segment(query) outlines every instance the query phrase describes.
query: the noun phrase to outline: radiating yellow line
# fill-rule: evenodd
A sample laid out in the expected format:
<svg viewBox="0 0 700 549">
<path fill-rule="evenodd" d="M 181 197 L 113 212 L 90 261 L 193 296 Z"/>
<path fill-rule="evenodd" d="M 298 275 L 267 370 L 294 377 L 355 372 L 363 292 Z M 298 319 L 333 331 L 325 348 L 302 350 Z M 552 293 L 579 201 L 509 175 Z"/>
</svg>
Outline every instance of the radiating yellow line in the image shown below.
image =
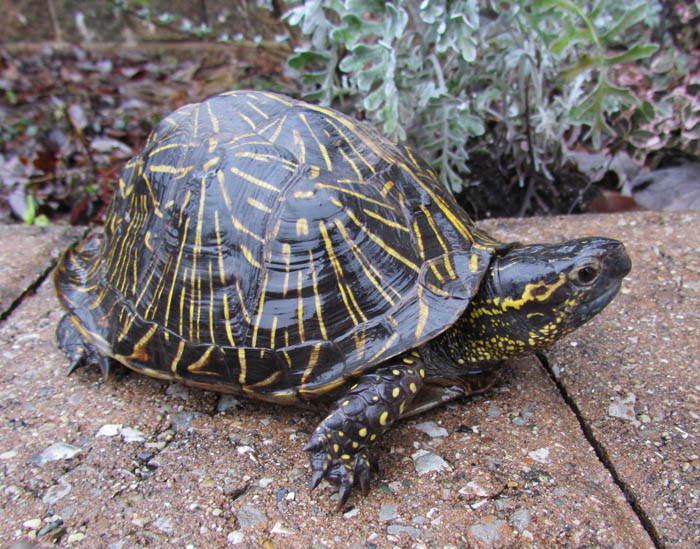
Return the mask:
<svg viewBox="0 0 700 549">
<path fill-rule="evenodd" d="M 219 271 L 220 280 L 222 287 L 226 285 L 226 275 L 224 263 L 222 242 L 220 230 L 219 221 L 218 210 L 215 210 L 215 230 L 217 245 L 217 251 Z"/>
<path fill-rule="evenodd" d="M 293 139 L 295 146 L 299 149 L 298 155 L 299 163 L 303 165 L 306 161 L 306 150 L 305 143 L 297 129 L 293 129 Z"/>
<path fill-rule="evenodd" d="M 372 364 L 383 354 L 392 346 L 398 337 L 398 333 L 394 332 L 391 336 L 382 347 L 382 348 L 377 351 L 364 365 L 365 366 Z"/>
<path fill-rule="evenodd" d="M 383 239 L 372 232 L 360 221 L 350 209 L 346 209 L 346 212 L 352 221 L 374 242 L 393 257 L 407 266 L 416 272 L 420 271 L 419 267 L 410 260 L 405 257 L 393 248 L 386 244 L 386 243 Z"/>
<path fill-rule="evenodd" d="M 340 291 L 342 299 L 354 325 L 358 325 L 358 319 L 348 301 L 348 297 L 347 292 L 351 291 L 345 284 L 342 269 L 334 252 L 333 247 L 323 220 L 322 219 L 319 223 L 320 230 L 325 243 L 327 253 L 335 272 L 338 287 Z"/>
<path fill-rule="evenodd" d="M 313 289 L 315 297 L 315 305 L 319 327 L 323 339 L 328 339 L 322 313 L 322 309 L 320 297 L 318 291 L 318 283 L 315 266 L 313 258 L 313 251 L 309 249 L 309 264 L 311 268 Z"/>
<path fill-rule="evenodd" d="M 257 337 L 260 323 L 262 319 L 263 312 L 269 275 L 269 271 L 265 271 L 263 282 L 258 304 L 258 310 L 256 318 L 253 327 L 253 331 L 251 343 L 253 347 L 257 346 Z"/>
<path fill-rule="evenodd" d="M 235 343 L 231 328 L 230 315 L 228 296 L 224 290 L 223 295 L 223 306 L 225 325 L 226 334 L 230 344 L 233 347 L 235 347 Z"/>
<path fill-rule="evenodd" d="M 242 289 L 240 285 L 240 282 L 237 278 L 235 281 L 235 286 L 238 294 L 240 306 L 247 323 L 251 323 L 251 317 L 246 307 L 243 294 Z"/>
<path fill-rule="evenodd" d="M 379 221 L 384 224 L 395 229 L 409 233 L 409 229 L 402 224 L 396 222 L 388 219 L 367 208 L 363 208 L 363 210 L 368 216 L 378 220 Z"/>
<path fill-rule="evenodd" d="M 185 245 L 187 242 L 187 235 L 189 228 L 190 219 L 188 218 L 185 223 L 183 234 L 181 238 L 181 242 L 175 266 L 175 271 L 173 272 L 172 281 L 167 300 L 167 302 L 164 322 L 163 324 L 166 328 L 168 327 L 169 317 L 172 300 L 178 273 Z"/>
<path fill-rule="evenodd" d="M 237 111 L 237 114 L 254 130 L 256 126 L 255 125 L 255 124 L 250 118 L 240 111 Z"/>
<path fill-rule="evenodd" d="M 305 341 L 304 327 L 303 320 L 303 301 L 302 290 L 303 286 L 302 279 L 302 271 L 298 271 L 297 289 L 298 297 L 297 311 L 298 327 L 300 339 L 301 343 Z"/>
<path fill-rule="evenodd" d="M 240 248 L 246 260 L 253 266 L 259 269 L 263 268 L 262 267 L 261 263 L 258 262 L 249 248 L 244 244 L 240 244 Z"/>
<path fill-rule="evenodd" d="M 189 329 L 190 339 L 192 339 L 194 318 L 195 293 L 195 283 L 198 278 L 197 271 L 197 264 L 198 258 L 201 253 L 202 245 L 202 229 L 204 221 L 204 214 L 206 198 L 206 176 L 201 178 L 200 187 L 200 198 L 196 226 L 194 246 L 192 252 L 191 292 L 189 312 Z"/>
<path fill-rule="evenodd" d="M 426 185 L 418 178 L 410 167 L 404 163 L 399 163 L 399 167 L 406 171 L 413 181 L 426 191 L 432 200 L 449 220 L 452 224 L 465 239 L 472 243 L 474 242 L 474 237 L 472 233 L 471 227 L 467 227 L 462 220 L 458 218 L 442 196 L 438 195 L 430 186 Z"/>
<path fill-rule="evenodd" d="M 262 188 L 276 192 L 281 192 L 277 188 L 270 184 L 235 167 L 231 167 L 230 171 L 235 174 L 249 182 L 254 184 Z"/>
<path fill-rule="evenodd" d="M 358 180 L 362 181 L 363 177 L 361 172 L 352 158 L 349 157 L 345 151 L 341 148 L 339 148 L 339 150 L 345 161 L 348 162 L 355 173 L 358 179 Z"/>
<path fill-rule="evenodd" d="M 327 169 L 332 172 L 332 166 L 330 158 L 327 150 L 325 146 L 319 139 L 311 127 L 307 120 L 305 115 L 302 112 L 298 117 L 303 121 L 312 137 L 317 144 L 326 164 Z"/>
<path fill-rule="evenodd" d="M 176 374 L 178 364 L 182 356 L 184 350 L 185 344 L 184 340 L 180 340 L 179 342 L 177 351 L 171 363 L 171 371 Z"/>
<path fill-rule="evenodd" d="M 186 267 L 183 273 L 179 304 L 178 334 L 184 338 L 185 336 L 183 331 L 184 311 L 184 306 L 186 298 L 186 286 L 185 282 L 188 274 L 189 268 Z"/>
<path fill-rule="evenodd" d="M 263 111 L 252 102 L 250 101 L 246 101 L 246 104 L 252 109 L 266 120 L 269 119 L 269 115 Z"/>
<path fill-rule="evenodd" d="M 270 99 L 274 100 L 283 104 L 287 106 L 292 106 L 296 103 L 304 103 L 289 99 L 284 96 L 277 94 L 269 92 L 258 92 L 254 94 L 247 94 L 253 98 L 257 98 L 257 95 L 262 95 Z"/>
<path fill-rule="evenodd" d="M 449 254 L 450 250 L 447 246 L 439 230 L 431 213 L 422 203 L 420 207 L 424 214 L 440 245 L 445 253 L 444 258 L 445 267 L 449 276 L 452 280 L 456 279 L 456 275 L 449 258 Z"/>
<path fill-rule="evenodd" d="M 364 263 L 368 261 L 363 256 L 360 249 L 350 236 L 345 227 L 340 220 L 336 218 L 334 222 L 343 237 L 350 246 L 353 254 L 363 270 L 363 271 L 367 277 L 377 289 L 384 298 L 393 306 L 395 303 L 393 299 L 386 292 L 380 283 L 377 277 L 373 275 L 369 268 Z"/>
<path fill-rule="evenodd" d="M 341 186 L 331 185 L 323 183 L 316 183 L 315 188 L 323 188 L 332 189 L 340 192 L 346 194 L 353 196 L 360 199 L 380 206 L 388 209 L 395 210 L 390 204 L 379 201 L 374 199 L 355 191 L 346 188 Z"/>
<path fill-rule="evenodd" d="M 361 160 L 370 170 L 372 173 L 376 173 L 375 167 L 361 154 L 353 144 L 350 138 L 348 138 L 342 130 L 327 117 L 326 120 L 338 133 L 349 145 L 353 152 L 355 156 Z M 342 123 L 347 127 L 348 125 L 345 121 L 335 116 L 333 116 L 334 119 Z M 354 134 L 354 125 L 349 128 Z M 353 163 L 353 168 L 354 166 L 356 172 L 359 171 Z M 365 141 L 361 138 L 358 138 L 362 141 Z"/>
<path fill-rule="evenodd" d="M 321 344 L 315 344 L 312 348 L 307 365 L 301 379 L 301 384 L 302 386 L 307 384 L 309 378 L 313 372 L 313 370 L 318 363 L 318 359 L 320 354 Z"/>
<path fill-rule="evenodd" d="M 148 154 L 148 158 L 150 158 L 157 154 L 169 149 L 174 148 L 183 148 L 187 149 L 188 145 L 184 143 L 177 142 L 173 143 L 168 143 L 160 146 L 154 149 Z"/>
<path fill-rule="evenodd" d="M 252 197 L 249 196 L 247 199 L 247 203 L 255 208 L 268 214 L 272 212 L 272 209 L 270 208 L 265 204 Z"/>
<path fill-rule="evenodd" d="M 210 301 L 208 310 L 209 322 L 210 338 L 210 342 L 212 345 L 216 345 L 216 342 L 214 326 L 214 293 L 213 272 L 212 263 L 210 259 L 208 263 L 209 283 L 209 290 L 210 288 L 209 301 Z"/>
<path fill-rule="evenodd" d="M 165 164 L 167 165 L 149 165 L 148 169 L 150 172 L 159 173 L 165 173 L 175 175 L 179 178 L 186 176 L 193 168 L 193 166 L 189 166 L 181 168 Z"/>
<path fill-rule="evenodd" d="M 202 371 L 201 369 L 208 364 L 209 358 L 214 349 L 214 346 L 209 346 L 199 359 L 193 363 L 187 366 L 187 370 L 191 373 L 205 374 L 208 375 L 220 376 L 219 372 L 209 371 Z"/>
<path fill-rule="evenodd" d="M 426 326 L 429 312 L 428 306 L 423 299 L 423 289 L 421 285 L 417 285 L 418 299 L 418 304 L 419 308 L 418 313 L 418 320 L 414 334 L 416 339 L 420 339 Z"/>
<path fill-rule="evenodd" d="M 206 104 L 214 133 L 218 133 L 219 131 L 219 123 L 218 119 L 214 114 L 211 108 L 211 102 L 207 101 Z"/>
</svg>

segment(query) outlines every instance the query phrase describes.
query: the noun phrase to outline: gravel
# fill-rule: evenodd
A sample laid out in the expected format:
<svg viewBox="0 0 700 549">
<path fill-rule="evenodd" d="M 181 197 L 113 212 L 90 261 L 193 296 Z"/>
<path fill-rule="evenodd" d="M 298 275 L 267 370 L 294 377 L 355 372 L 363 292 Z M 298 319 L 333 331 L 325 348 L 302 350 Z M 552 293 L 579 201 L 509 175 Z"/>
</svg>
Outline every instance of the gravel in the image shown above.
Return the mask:
<svg viewBox="0 0 700 549">
<path fill-rule="evenodd" d="M 81 448 L 62 442 L 58 442 L 51 445 L 42 451 L 28 459 L 28 463 L 39 465 L 42 465 L 51 461 L 70 459 L 74 457 L 81 452 Z"/>
</svg>

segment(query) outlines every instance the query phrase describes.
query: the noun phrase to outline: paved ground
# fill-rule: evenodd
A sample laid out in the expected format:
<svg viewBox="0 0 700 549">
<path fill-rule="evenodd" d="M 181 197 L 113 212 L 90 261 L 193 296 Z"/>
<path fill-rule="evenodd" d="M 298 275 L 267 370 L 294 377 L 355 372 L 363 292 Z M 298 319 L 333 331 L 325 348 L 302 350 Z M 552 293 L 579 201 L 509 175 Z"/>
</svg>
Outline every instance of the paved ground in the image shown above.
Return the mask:
<svg viewBox="0 0 700 549">
<path fill-rule="evenodd" d="M 502 237 L 525 241 L 554 240 L 591 233 L 621 238 L 627 244 L 635 266 L 614 303 L 603 314 L 549 351 L 544 364 L 534 358 L 509 364 L 496 388 L 480 397 L 453 404 L 398 424 L 379 444 L 384 473 L 367 497 L 354 496 L 344 514 L 333 513 L 334 495 L 329 485 L 308 492 L 309 466 L 301 449 L 322 412 L 278 407 L 186 388 L 126 372 L 104 383 L 95 369 L 83 369 L 66 378 L 66 362 L 55 347 L 53 332 L 61 315 L 49 278 L 42 282 L 56 257 L 80 232 L 76 229 L 1 227 L 0 301 L 0 545 L 13 548 L 55 545 L 77 547 L 212 547 L 238 544 L 242 547 L 700 547 L 700 357 L 697 333 L 700 325 L 700 213 L 643 214 L 493 221 L 487 226 Z"/>
</svg>

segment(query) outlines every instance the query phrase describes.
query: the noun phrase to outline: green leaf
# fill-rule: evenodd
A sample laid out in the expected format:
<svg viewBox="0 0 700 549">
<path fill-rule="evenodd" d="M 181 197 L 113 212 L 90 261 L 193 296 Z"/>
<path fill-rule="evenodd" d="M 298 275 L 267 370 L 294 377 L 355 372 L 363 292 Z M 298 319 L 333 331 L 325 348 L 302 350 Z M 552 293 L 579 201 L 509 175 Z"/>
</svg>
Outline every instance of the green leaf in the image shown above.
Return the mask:
<svg viewBox="0 0 700 549">
<path fill-rule="evenodd" d="M 569 67 L 565 69 L 561 72 L 560 77 L 565 81 L 570 81 L 578 75 L 584 72 L 592 67 L 597 65 L 596 60 L 590 56 L 584 53 L 574 65 Z"/>
<path fill-rule="evenodd" d="M 310 51 L 298 51 L 291 57 L 287 61 L 290 67 L 300 70 L 309 65 L 324 64 L 330 60 L 330 56 L 326 53 L 315 51 Z"/>
<path fill-rule="evenodd" d="M 607 32 L 603 34 L 599 37 L 601 43 L 608 43 L 615 39 L 626 30 L 633 25 L 643 20 L 647 9 L 645 3 L 641 3 L 630 9 L 626 10 L 623 16 L 617 24 Z"/>
<path fill-rule="evenodd" d="M 613 66 L 617 64 L 628 63 L 649 57 L 659 49 L 659 46 L 655 44 L 651 44 L 647 45 L 635 45 L 627 51 L 622 54 L 610 57 L 606 57 L 603 63 L 607 66 Z"/>
</svg>

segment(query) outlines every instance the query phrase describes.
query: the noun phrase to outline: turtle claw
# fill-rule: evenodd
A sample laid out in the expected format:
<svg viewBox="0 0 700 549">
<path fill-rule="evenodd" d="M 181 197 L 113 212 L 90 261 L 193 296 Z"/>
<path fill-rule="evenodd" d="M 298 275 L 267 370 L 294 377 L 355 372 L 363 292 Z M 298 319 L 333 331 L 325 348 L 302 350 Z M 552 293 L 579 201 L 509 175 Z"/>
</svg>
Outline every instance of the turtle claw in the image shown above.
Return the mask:
<svg viewBox="0 0 700 549">
<path fill-rule="evenodd" d="M 76 369 L 84 365 L 94 364 L 98 365 L 105 380 L 109 379 L 113 372 L 109 358 L 101 354 L 96 348 L 86 341 L 77 329 L 68 315 L 64 315 L 58 325 L 56 332 L 56 336 L 59 347 L 68 357 L 70 364 L 68 370 L 68 375 L 72 374 Z"/>
<path fill-rule="evenodd" d="M 352 488 L 352 482 L 345 482 L 340 485 L 339 492 L 339 497 L 338 502 L 336 506 L 336 511 L 340 511 L 344 506 L 351 492 Z"/>
<path fill-rule="evenodd" d="M 377 462 L 365 449 L 361 449 L 354 455 L 345 454 L 333 456 L 331 452 L 323 450 L 312 453 L 310 458 L 313 474 L 309 484 L 311 490 L 317 487 L 324 478 L 333 484 L 339 487 L 339 498 L 336 510 L 342 509 L 351 494 L 353 486 L 358 485 L 364 496 L 369 493 L 370 480 L 373 472 L 378 471 Z M 309 443 L 308 447 L 313 443 Z"/>
<path fill-rule="evenodd" d="M 312 478 L 309 484 L 310 489 L 312 490 L 316 488 L 324 477 L 325 475 L 325 470 L 316 470 L 313 474 Z"/>
</svg>

